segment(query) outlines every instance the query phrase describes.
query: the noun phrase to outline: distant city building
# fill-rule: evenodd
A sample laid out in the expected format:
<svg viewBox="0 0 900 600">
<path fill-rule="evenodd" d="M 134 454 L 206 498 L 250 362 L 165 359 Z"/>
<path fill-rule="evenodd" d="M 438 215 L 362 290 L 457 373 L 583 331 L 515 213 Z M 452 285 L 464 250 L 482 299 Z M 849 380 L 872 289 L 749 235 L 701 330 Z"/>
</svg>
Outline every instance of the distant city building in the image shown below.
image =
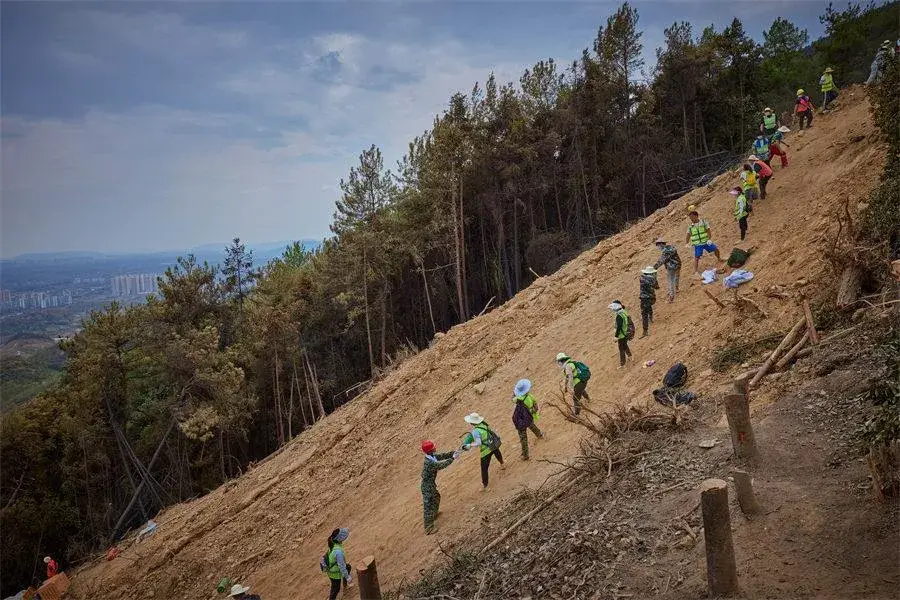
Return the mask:
<svg viewBox="0 0 900 600">
<path fill-rule="evenodd" d="M 0 290 L 0 302 L 10 302 L 11 300 L 11 292 L 8 290 Z"/>
<path fill-rule="evenodd" d="M 139 274 L 137 275 L 125 275 L 112 277 L 110 280 L 112 296 L 117 297 L 126 297 L 142 295 L 154 294 L 158 292 L 157 281 L 157 276 L 153 274 Z"/>
</svg>

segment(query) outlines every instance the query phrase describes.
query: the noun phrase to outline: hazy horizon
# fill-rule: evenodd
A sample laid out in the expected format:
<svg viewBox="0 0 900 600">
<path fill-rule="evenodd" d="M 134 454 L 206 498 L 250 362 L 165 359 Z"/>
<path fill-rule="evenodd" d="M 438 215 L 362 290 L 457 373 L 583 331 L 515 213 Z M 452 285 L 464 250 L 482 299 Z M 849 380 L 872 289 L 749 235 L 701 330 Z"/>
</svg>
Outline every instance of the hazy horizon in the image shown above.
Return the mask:
<svg viewBox="0 0 900 600">
<path fill-rule="evenodd" d="M 455 91 L 467 93 L 493 71 L 499 82 L 517 81 L 524 69 L 550 56 L 566 68 L 591 42 L 619 2 L 345 3 L 122 3 L 2 3 L 2 14 L 2 197 L 0 258 L 47 252 L 145 253 L 206 245 L 205 240 L 323 239 L 328 233 L 340 182 L 363 149 L 374 143 L 383 149 L 386 166 L 393 169 L 413 137 L 427 130 Z M 825 1 L 718 3 L 667 1 L 631 3 L 639 10 L 647 72 L 663 39 L 663 29 L 678 19 L 691 22 L 697 35 L 710 22 L 720 31 L 736 16 L 756 40 L 778 15 L 788 15 L 814 39 L 821 35 Z"/>
</svg>

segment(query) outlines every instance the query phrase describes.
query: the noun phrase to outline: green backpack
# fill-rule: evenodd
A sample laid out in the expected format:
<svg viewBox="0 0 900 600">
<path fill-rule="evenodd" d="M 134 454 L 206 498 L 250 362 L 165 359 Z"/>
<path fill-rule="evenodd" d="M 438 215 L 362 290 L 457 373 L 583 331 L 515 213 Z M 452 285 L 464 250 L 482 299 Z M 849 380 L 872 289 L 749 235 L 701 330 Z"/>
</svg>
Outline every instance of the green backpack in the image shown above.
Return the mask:
<svg viewBox="0 0 900 600">
<path fill-rule="evenodd" d="M 590 369 L 584 363 L 577 361 L 573 361 L 576 373 L 576 377 L 579 381 L 586 382 L 590 379 L 591 375 Z"/>
</svg>

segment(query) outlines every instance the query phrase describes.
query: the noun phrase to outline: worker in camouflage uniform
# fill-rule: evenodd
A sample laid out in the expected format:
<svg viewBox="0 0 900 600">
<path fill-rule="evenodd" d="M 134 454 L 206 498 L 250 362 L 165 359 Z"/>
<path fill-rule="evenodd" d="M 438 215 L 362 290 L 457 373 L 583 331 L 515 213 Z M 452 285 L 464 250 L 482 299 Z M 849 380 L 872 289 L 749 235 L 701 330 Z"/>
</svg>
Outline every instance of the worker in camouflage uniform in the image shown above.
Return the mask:
<svg viewBox="0 0 900 600">
<path fill-rule="evenodd" d="M 667 243 L 665 239 L 661 237 L 655 241 L 656 247 L 660 250 L 661 256 L 653 266 L 656 270 L 663 266 L 666 268 L 668 285 L 668 302 L 674 302 L 675 295 L 678 290 L 681 265 L 681 260 L 675 247 Z"/>
<path fill-rule="evenodd" d="M 436 477 L 438 471 L 447 467 L 459 456 L 459 451 L 436 454 L 436 448 L 433 441 L 425 440 L 421 446 L 425 455 L 422 473 L 421 491 L 423 500 L 424 526 L 427 536 L 437 531 L 434 523 L 439 511 L 441 496 L 436 487 Z"/>
<path fill-rule="evenodd" d="M 647 337 L 649 334 L 649 325 L 653 319 L 653 305 L 656 300 L 655 290 L 659 288 L 657 277 L 657 269 L 652 266 L 646 266 L 641 272 L 639 279 L 639 296 L 642 319 L 643 332 L 641 337 Z"/>
</svg>

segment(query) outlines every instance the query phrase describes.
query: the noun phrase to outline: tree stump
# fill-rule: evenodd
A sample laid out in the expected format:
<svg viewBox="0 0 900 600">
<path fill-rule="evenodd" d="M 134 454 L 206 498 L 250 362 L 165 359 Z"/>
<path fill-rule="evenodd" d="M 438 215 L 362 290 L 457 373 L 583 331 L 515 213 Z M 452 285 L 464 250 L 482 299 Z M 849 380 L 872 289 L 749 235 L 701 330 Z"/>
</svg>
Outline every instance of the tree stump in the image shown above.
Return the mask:
<svg viewBox="0 0 900 600">
<path fill-rule="evenodd" d="M 747 394 L 735 393 L 726 394 L 724 401 L 727 419 L 731 435 L 734 454 L 737 458 L 749 459 L 757 456 L 757 451 L 753 429 L 750 417 L 749 398 Z"/>
<path fill-rule="evenodd" d="M 362 566 L 358 570 L 358 583 L 360 595 L 360 600 L 382 600 L 374 556 L 370 556 L 364 557 Z"/>
<path fill-rule="evenodd" d="M 851 263 L 845 267 L 840 276 L 836 304 L 839 309 L 846 308 L 855 304 L 861 291 L 861 285 L 862 273 L 860 268 L 855 264 Z"/>
<path fill-rule="evenodd" d="M 727 483 L 720 479 L 708 479 L 701 484 L 701 503 L 707 564 L 707 576 L 710 595 L 715 596 L 732 594 L 738 592 L 738 582 L 731 530 Z"/>
<path fill-rule="evenodd" d="M 750 475 L 747 471 L 734 469 L 731 474 L 734 481 L 737 498 L 742 511 L 746 515 L 754 515 L 762 512 L 759 504 L 755 496 Z"/>
</svg>

